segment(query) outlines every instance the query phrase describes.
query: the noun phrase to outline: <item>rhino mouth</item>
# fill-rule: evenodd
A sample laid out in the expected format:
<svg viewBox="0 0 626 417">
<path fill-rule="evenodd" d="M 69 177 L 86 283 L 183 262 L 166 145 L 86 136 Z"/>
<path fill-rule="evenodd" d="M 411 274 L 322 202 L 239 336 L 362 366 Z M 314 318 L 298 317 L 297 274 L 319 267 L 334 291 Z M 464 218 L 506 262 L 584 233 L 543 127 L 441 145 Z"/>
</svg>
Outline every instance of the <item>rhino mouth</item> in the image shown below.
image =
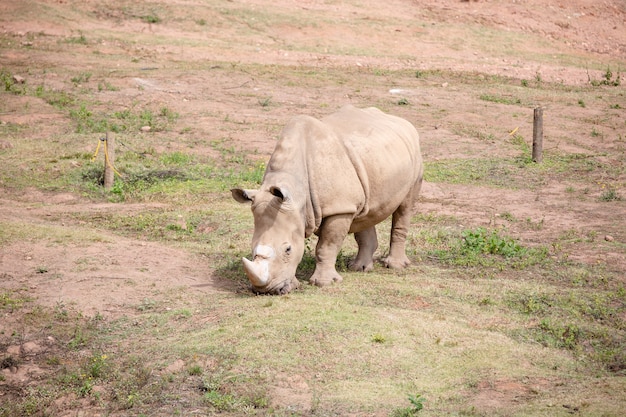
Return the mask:
<svg viewBox="0 0 626 417">
<path fill-rule="evenodd" d="M 252 291 L 257 294 L 263 294 L 284 295 L 299 287 L 299 283 L 295 277 L 290 280 L 283 281 L 274 285 L 270 285 L 262 287 L 259 287 L 252 285 L 251 286 Z"/>
</svg>

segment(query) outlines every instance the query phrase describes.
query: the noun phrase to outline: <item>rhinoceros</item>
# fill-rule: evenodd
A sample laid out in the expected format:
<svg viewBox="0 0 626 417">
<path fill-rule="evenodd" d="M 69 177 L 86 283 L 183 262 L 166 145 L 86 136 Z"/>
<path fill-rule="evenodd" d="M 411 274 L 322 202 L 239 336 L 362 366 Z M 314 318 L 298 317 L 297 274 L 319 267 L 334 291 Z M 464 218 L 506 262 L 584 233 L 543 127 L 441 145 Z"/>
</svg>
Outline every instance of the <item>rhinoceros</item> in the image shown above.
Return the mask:
<svg viewBox="0 0 626 417">
<path fill-rule="evenodd" d="M 305 239 L 314 233 L 318 236 L 315 257 L 316 264 L 310 283 L 320 286 L 342 281 L 342 277 L 336 270 L 335 263 L 343 241 L 350 232 L 354 234 L 358 247 L 356 258 L 348 264 L 353 271 L 368 271 L 373 269 L 373 256 L 378 246 L 375 225 L 392 215 L 392 221 L 389 254 L 381 262 L 389 268 L 403 268 L 411 263 L 405 253 L 405 242 L 411 219 L 415 212 L 423 175 L 423 167 L 418 133 L 412 124 L 401 118 L 386 114 L 376 108 L 359 109 L 352 106 L 347 106 L 319 120 L 308 116 L 296 116 L 287 123 L 282 132 L 267 166 L 260 189 L 254 190 L 236 188 L 231 190 L 233 198 L 240 203 L 250 202 L 254 220 L 254 231 L 252 239 L 252 260 L 242 258 L 244 269 L 254 291 L 258 293 L 285 294 L 299 286 L 295 273 L 304 253 Z"/>
</svg>

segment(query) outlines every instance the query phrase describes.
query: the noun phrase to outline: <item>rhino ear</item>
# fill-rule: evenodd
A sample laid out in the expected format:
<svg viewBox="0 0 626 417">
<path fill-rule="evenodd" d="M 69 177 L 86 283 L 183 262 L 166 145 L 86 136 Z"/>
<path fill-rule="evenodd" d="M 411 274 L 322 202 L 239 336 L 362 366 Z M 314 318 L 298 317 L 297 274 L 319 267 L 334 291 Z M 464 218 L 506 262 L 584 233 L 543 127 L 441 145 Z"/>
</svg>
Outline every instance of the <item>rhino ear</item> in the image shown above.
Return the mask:
<svg viewBox="0 0 626 417">
<path fill-rule="evenodd" d="M 231 189 L 231 191 L 233 198 L 237 201 L 241 203 L 245 203 L 252 202 L 257 192 L 256 190 L 246 190 L 238 188 L 234 188 L 236 189 Z"/>
<path fill-rule="evenodd" d="M 275 186 L 271 186 L 269 192 L 270 190 L 270 193 L 276 197 L 277 197 L 283 201 L 289 200 L 290 198 L 289 191 L 284 188 L 279 187 Z"/>
</svg>

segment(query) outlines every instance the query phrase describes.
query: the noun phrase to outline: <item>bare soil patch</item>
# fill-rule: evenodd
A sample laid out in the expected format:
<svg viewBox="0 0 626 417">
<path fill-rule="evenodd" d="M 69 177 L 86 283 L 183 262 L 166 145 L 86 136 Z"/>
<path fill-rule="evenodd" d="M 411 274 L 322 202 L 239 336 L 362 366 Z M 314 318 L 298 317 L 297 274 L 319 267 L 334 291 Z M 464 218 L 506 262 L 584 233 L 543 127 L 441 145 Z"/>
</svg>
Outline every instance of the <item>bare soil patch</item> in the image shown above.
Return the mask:
<svg viewBox="0 0 626 417">
<path fill-rule="evenodd" d="M 508 232 L 529 246 L 555 242 L 566 233 L 563 245 L 571 250 L 570 258 L 591 265 L 602 264 L 626 282 L 626 215 L 624 183 L 624 110 L 626 103 L 623 92 L 607 103 L 600 89 L 593 102 L 581 103 L 572 91 L 588 88 L 590 80 L 602 80 L 609 65 L 616 74 L 626 60 L 626 1 L 389 0 L 384 2 L 272 1 L 279 21 L 269 19 L 264 1 L 244 0 L 207 5 L 192 1 L 142 2 L 30 0 L 0 3 L 0 66 L 26 78 L 26 83 L 57 92 L 91 89 L 98 106 L 112 110 L 173 108 L 180 116 L 174 132 L 134 132 L 130 135 L 151 141 L 155 153 L 180 151 L 220 159 L 230 146 L 258 161 L 268 160 L 278 131 L 290 116 L 302 113 L 320 116 L 344 104 L 377 105 L 412 121 L 420 131 L 425 161 L 519 156 L 519 148 L 510 145 L 512 131 L 518 131 L 528 143 L 532 135 L 532 107 L 546 101 L 546 151 L 602 156 L 607 173 L 584 182 L 556 177 L 527 190 L 428 182 L 423 188 L 421 213 L 455 216 L 465 226 L 506 227 Z M 143 202 L 126 204 L 95 202 L 68 191 L 7 186 L 7 179 L 0 179 L 0 223 L 39 228 L 50 227 L 62 235 L 13 240 L 0 246 L 0 290 L 18 294 L 46 307 L 69 307 L 89 317 L 103 315 L 109 320 L 131 315 L 146 303 L 176 299 L 246 291 L 242 284 L 219 276 L 210 259 L 200 253 L 154 241 L 133 239 L 80 223 L 73 214 L 139 213 L 162 203 Z M 75 139 L 68 114 L 38 97 L 1 93 L 0 122 L 17 130 L 0 141 L 0 153 L 41 137 L 41 145 L 24 149 L 23 159 L 11 163 L 27 174 L 38 158 L 49 158 L 49 147 L 68 145 L 77 152 L 93 153 L 97 138 Z M 6 358 L 19 358 L 19 367 L 8 359 L 3 362 L 0 401 L 11 401 L 52 373 L 45 361 L 62 350 L 57 339 L 25 324 L 25 314 L 6 311 L 0 322 L 0 353 Z M 471 406 L 483 413 L 496 413 L 533 398 L 553 383 L 546 380 L 518 381 L 499 379 L 479 382 L 471 393 Z M 308 375 L 281 375 L 271 385 L 272 406 L 311 414 L 315 401 Z M 72 409 L 97 414 L 99 405 L 70 395 L 57 399 L 47 412 L 67 416 Z M 568 103 L 554 100 L 549 93 L 521 91 L 520 82 L 556 84 L 566 91 Z M 513 80 L 506 92 L 491 91 L 491 76 Z M 519 108 L 479 98 L 491 94 L 500 99 L 523 97 Z M 600 201 L 608 186 L 617 188 L 623 200 L 608 203 Z M 414 301 L 414 310 L 429 309 L 430 301 L 420 298 Z M 399 80 L 385 71 L 405 71 L 412 74 Z M 58 175 L 60 161 L 50 163 L 50 176 Z M 25 333 L 18 345 L 9 337 L 17 331 Z M 440 74 L 433 78 L 419 79 L 418 72 Z M 93 79 L 69 80 L 93 72 Z M 396 105 L 404 97 L 411 106 Z"/>
</svg>

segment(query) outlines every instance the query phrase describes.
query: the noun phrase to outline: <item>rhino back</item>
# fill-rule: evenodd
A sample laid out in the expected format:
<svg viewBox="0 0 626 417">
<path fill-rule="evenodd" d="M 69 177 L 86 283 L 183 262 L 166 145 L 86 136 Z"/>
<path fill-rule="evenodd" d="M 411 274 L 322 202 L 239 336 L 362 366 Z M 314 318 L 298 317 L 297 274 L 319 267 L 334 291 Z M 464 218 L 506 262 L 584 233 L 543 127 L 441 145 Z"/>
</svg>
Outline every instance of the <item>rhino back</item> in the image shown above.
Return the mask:
<svg viewBox="0 0 626 417">
<path fill-rule="evenodd" d="M 358 176 L 365 200 L 360 213 L 355 217 L 355 226 L 352 231 L 368 227 L 381 221 L 390 215 L 404 200 L 417 181 L 421 181 L 423 170 L 418 134 L 413 125 L 404 119 L 386 114 L 376 108 L 360 109 L 348 106 L 322 120 L 335 133 L 342 143 Z"/>
<path fill-rule="evenodd" d="M 418 135 L 414 127 L 404 119 L 388 115 L 375 108 L 362 109 L 346 106 L 339 111 L 320 120 L 307 116 L 298 116 L 290 120 L 284 128 L 268 165 L 261 189 L 277 186 L 289 188 L 296 203 L 301 209 L 309 231 L 317 229 L 324 217 L 340 214 L 354 214 L 356 231 L 369 227 L 388 217 L 402 202 L 422 174 L 422 167 Z"/>
</svg>

